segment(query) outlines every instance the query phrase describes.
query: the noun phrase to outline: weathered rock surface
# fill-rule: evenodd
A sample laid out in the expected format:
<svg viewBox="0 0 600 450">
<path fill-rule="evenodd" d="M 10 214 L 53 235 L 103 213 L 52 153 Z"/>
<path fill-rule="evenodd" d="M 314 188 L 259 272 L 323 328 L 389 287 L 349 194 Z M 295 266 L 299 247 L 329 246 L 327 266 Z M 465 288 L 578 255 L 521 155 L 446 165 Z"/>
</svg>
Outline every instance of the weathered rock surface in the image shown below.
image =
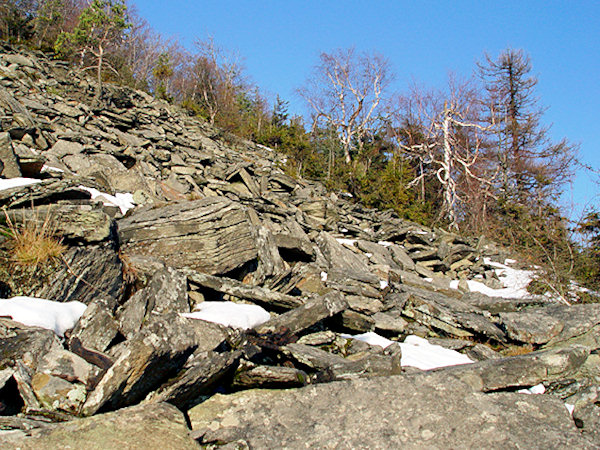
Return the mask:
<svg viewBox="0 0 600 450">
<path fill-rule="evenodd" d="M 435 375 L 424 376 L 401 376 L 330 383 L 284 391 L 252 390 L 230 395 L 216 395 L 189 411 L 193 431 L 203 444 L 243 441 L 251 448 L 338 448 L 450 448 L 536 448 L 561 447 L 594 448 L 593 444 L 580 435 L 561 401 L 550 397 L 507 393 L 495 394 L 484 394 L 472 391 L 469 386 L 454 378 Z"/>
<path fill-rule="evenodd" d="M 165 403 L 160 403 L 155 405 L 140 405 L 97 416 L 59 424 L 39 430 L 33 432 L 31 437 L 16 436 L 12 438 L 4 438 L 0 434 L 0 442 L 4 441 L 2 447 L 8 449 L 73 448 L 81 448 L 102 450 L 137 449 L 161 448 L 166 449 L 198 449 L 197 445 L 189 434 L 183 414 L 174 407 Z"/>
<path fill-rule="evenodd" d="M 169 265 L 176 268 L 189 268 L 211 274 L 225 274 L 256 258 L 257 252 L 247 211 L 242 207 L 224 198 L 210 197 L 205 199 L 174 204 L 163 207 L 135 213 L 119 221 L 119 234 L 125 254 L 151 255 L 162 260 Z"/>
<path fill-rule="evenodd" d="M 196 348 L 196 335 L 187 320 L 175 314 L 170 314 L 157 319 L 129 340 L 112 366 L 105 373 L 94 389 L 89 395 L 82 409 L 82 415 L 92 415 L 102 408 L 110 410 L 134 404 L 140 401 L 153 390 L 159 387 L 162 382 L 176 374 L 183 366 L 189 356 Z"/>
</svg>

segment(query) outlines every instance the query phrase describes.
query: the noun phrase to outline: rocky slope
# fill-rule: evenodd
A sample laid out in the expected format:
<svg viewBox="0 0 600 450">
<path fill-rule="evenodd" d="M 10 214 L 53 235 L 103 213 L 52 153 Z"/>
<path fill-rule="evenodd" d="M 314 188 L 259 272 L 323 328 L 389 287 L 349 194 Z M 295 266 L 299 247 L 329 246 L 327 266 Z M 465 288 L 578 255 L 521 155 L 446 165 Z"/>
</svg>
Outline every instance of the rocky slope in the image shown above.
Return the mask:
<svg viewBox="0 0 600 450">
<path fill-rule="evenodd" d="M 22 295 L 60 302 L 56 319 L 63 319 L 83 304 L 71 321 L 42 327 L 23 324 L 36 314 L 3 313 L 0 322 L 0 435 L 4 448 L 52 448 L 85 443 L 86 448 L 183 448 L 203 445 L 236 448 L 312 447 L 417 448 L 465 447 L 596 448 L 600 442 L 600 305 L 569 305 L 529 295 L 515 285 L 523 274 L 504 265 L 507 254 L 491 243 L 423 227 L 398 218 L 393 212 L 370 210 L 354 203 L 345 194 L 328 192 L 319 184 L 286 176 L 281 156 L 269 149 L 226 134 L 145 93 L 107 85 L 102 108 L 92 108 L 93 85 L 66 64 L 5 45 L 0 56 L 0 177 L 0 205 L 12 223 L 49 223 L 67 247 L 60 261 L 29 270 L 3 258 L 0 274 L 0 312 Z M 6 259 L 11 239 L 3 238 L 1 256 Z M 205 321 L 212 308 L 221 324 Z M 535 386 L 542 396 L 518 392 Z M 470 360 L 474 363 L 423 370 Z M 49 322 L 50 309 L 38 313 Z"/>
</svg>

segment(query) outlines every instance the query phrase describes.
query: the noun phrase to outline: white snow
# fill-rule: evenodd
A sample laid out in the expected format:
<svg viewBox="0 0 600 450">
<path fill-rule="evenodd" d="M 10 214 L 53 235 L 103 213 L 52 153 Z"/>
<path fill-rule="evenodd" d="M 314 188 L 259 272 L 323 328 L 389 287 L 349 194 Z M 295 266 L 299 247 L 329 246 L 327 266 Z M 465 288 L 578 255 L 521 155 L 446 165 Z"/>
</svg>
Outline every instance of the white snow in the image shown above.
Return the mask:
<svg viewBox="0 0 600 450">
<path fill-rule="evenodd" d="M 73 328 L 85 310 L 87 306 L 83 303 L 77 301 L 65 302 L 57 302 L 49 300 L 32 297 L 19 296 L 8 299 L 0 299 L 0 316 L 10 316 L 13 320 L 28 326 L 36 326 L 52 330 L 57 334 L 62 336 L 66 330 Z"/>
<path fill-rule="evenodd" d="M 4 179 L 0 179 L 0 190 L 10 189 L 11 188 L 24 186 L 39 183 L 43 180 L 28 178 L 15 177 L 17 178 Z"/>
<path fill-rule="evenodd" d="M 368 258 L 372 258 L 373 256 L 373 254 L 371 253 L 367 253 L 369 252 L 365 253 L 365 256 Z"/>
<path fill-rule="evenodd" d="M 575 406 L 571 404 L 567 403 L 565 403 L 565 406 L 569 412 L 572 417 L 574 409 Z"/>
<path fill-rule="evenodd" d="M 326 282 L 328 278 L 328 273 L 324 271 L 323 271 L 320 273 L 321 279 L 322 282 Z"/>
<path fill-rule="evenodd" d="M 522 389 L 517 391 L 518 393 L 531 394 L 541 394 L 545 393 L 545 389 L 546 390 L 544 385 L 540 383 L 540 384 L 531 387 L 526 389 Z"/>
<path fill-rule="evenodd" d="M 495 271 L 499 279 L 505 287 L 501 289 L 494 289 L 489 287 L 482 283 L 472 280 L 467 281 L 470 291 L 482 293 L 491 297 L 518 298 L 526 298 L 530 296 L 526 288 L 533 278 L 535 272 L 531 270 L 521 270 L 512 268 L 504 264 L 498 263 L 485 258 L 484 262 L 490 266 L 495 267 Z"/>
<path fill-rule="evenodd" d="M 385 348 L 393 344 L 400 345 L 402 351 L 401 362 L 401 366 L 409 366 L 418 368 L 422 370 L 428 370 L 447 366 L 472 363 L 473 361 L 465 355 L 453 350 L 447 349 L 437 345 L 431 344 L 425 339 L 414 335 L 408 335 L 403 343 L 398 343 L 385 338 L 373 332 L 369 332 L 359 335 L 342 335 L 343 337 L 357 339 L 368 343 L 371 345 L 378 345 Z"/>
<path fill-rule="evenodd" d="M 385 247 L 389 247 L 393 245 L 393 243 L 392 242 L 384 241 L 378 241 L 378 244 Z"/>
<path fill-rule="evenodd" d="M 357 241 L 356 239 L 338 238 L 335 239 L 342 245 L 354 246 L 354 245 Z"/>
<path fill-rule="evenodd" d="M 344 228 L 340 228 L 339 232 L 340 231 L 342 233 L 347 233 L 348 231 L 348 229 Z"/>
<path fill-rule="evenodd" d="M 181 315 L 188 318 L 199 319 L 232 327 L 245 329 L 249 329 L 262 324 L 270 319 L 270 314 L 264 309 L 258 305 L 246 304 L 240 304 L 232 302 L 222 301 L 207 301 L 199 304 L 196 311 L 189 313 L 182 313 Z"/>
<path fill-rule="evenodd" d="M 96 199 L 97 198 L 102 201 L 104 205 L 115 206 L 119 207 L 123 215 L 130 209 L 134 208 L 135 204 L 133 201 L 133 194 L 129 193 L 116 193 L 115 196 L 102 192 L 96 189 L 83 186 L 78 187 L 91 193 L 92 199 Z"/>
<path fill-rule="evenodd" d="M 455 289 L 455 290 L 459 288 L 459 280 L 451 280 L 449 284 L 450 289 Z"/>
<path fill-rule="evenodd" d="M 382 290 L 388 287 L 389 286 L 389 282 L 386 280 L 380 280 L 380 290 Z"/>
<path fill-rule="evenodd" d="M 42 169 L 41 170 L 42 174 L 44 172 L 64 172 L 64 170 L 62 169 L 46 165 L 43 165 Z"/>
</svg>

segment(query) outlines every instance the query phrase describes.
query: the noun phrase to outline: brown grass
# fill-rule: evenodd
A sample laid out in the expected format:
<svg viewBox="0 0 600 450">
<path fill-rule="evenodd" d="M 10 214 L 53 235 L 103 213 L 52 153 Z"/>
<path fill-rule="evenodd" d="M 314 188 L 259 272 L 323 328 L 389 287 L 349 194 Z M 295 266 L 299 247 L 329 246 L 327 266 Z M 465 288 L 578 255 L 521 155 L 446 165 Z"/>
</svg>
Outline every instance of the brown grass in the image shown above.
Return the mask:
<svg viewBox="0 0 600 450">
<path fill-rule="evenodd" d="M 511 346 L 506 349 L 502 351 L 502 354 L 507 357 L 510 356 L 515 356 L 527 354 L 532 352 L 535 350 L 532 344 L 526 344 L 522 346 Z"/>
<path fill-rule="evenodd" d="M 7 227 L 6 233 L 9 239 L 8 246 L 12 261 L 23 266 L 27 266 L 34 269 L 47 262 L 52 262 L 62 256 L 68 248 L 62 244 L 62 240 L 55 237 L 55 228 L 51 225 L 50 214 L 47 214 L 43 221 L 39 220 L 36 214 L 32 219 L 25 220 L 21 223 L 14 223 L 6 211 L 5 212 Z"/>
</svg>

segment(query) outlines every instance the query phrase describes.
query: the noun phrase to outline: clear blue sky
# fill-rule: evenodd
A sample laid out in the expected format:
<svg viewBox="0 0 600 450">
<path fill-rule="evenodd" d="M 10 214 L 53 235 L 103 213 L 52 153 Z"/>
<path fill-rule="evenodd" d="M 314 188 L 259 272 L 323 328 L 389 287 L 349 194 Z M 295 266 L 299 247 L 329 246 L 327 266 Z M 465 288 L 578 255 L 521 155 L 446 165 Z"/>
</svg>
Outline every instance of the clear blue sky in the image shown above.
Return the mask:
<svg viewBox="0 0 600 450">
<path fill-rule="evenodd" d="M 133 0 L 139 13 L 162 36 L 178 38 L 189 49 L 195 39 L 212 36 L 217 44 L 239 53 L 253 82 L 273 98 L 277 94 L 290 101 L 292 113 L 304 114 L 303 105 L 294 93 L 309 75 L 321 52 L 354 46 L 359 50 L 375 50 L 389 59 L 397 76 L 395 88 L 402 93 L 413 79 L 428 86 L 443 88 L 449 71 L 468 76 L 486 51 L 493 57 L 507 47 L 524 49 L 532 58 L 534 74 L 539 78 L 537 93 L 541 105 L 547 107 L 543 122 L 552 126 L 551 137 L 556 141 L 564 137 L 580 145 L 580 158 L 586 163 L 600 170 L 600 115 L 597 109 L 600 103 L 600 1 L 594 0 L 477 0 L 416 1 L 396 0 L 193 0 L 185 1 Z M 563 199 L 566 214 L 577 214 L 569 210 L 573 202 L 577 212 L 589 203 L 600 204 L 600 188 L 590 177 L 580 173 Z"/>
</svg>

